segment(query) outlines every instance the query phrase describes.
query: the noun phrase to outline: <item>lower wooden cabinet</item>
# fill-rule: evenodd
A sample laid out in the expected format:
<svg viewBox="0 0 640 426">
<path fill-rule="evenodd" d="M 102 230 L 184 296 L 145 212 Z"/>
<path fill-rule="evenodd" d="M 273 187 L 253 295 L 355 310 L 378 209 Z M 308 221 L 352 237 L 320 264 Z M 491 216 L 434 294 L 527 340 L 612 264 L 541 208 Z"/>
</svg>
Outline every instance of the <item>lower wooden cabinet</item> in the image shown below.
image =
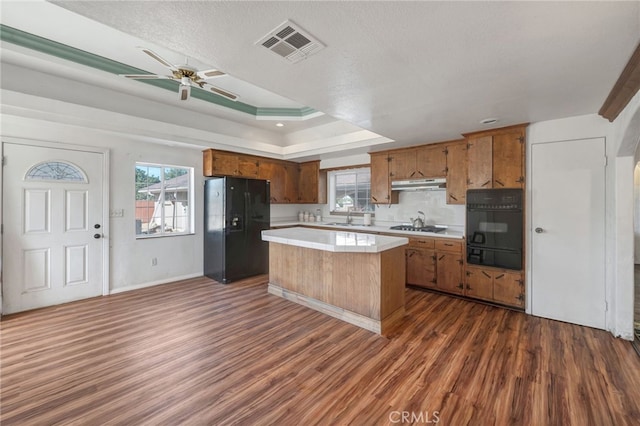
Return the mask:
<svg viewBox="0 0 640 426">
<path fill-rule="evenodd" d="M 467 266 L 465 276 L 465 295 L 471 297 L 519 308 L 524 308 L 525 296 L 523 273 L 519 271 L 514 271 L 499 269 L 478 267 L 474 266 Z"/>
<path fill-rule="evenodd" d="M 436 259 L 434 247 L 434 240 L 429 238 L 409 238 L 409 247 L 405 249 L 406 265 L 406 284 L 429 288 L 436 288 Z"/>
<path fill-rule="evenodd" d="M 463 275 L 462 241 L 439 238 L 425 238 L 409 237 L 409 246 L 405 249 L 406 265 L 406 283 L 410 285 L 434 289 L 450 293 L 464 294 Z"/>
<path fill-rule="evenodd" d="M 462 242 L 451 240 L 436 240 L 435 251 L 437 262 L 437 289 L 454 294 L 463 294 L 464 292 Z"/>
</svg>

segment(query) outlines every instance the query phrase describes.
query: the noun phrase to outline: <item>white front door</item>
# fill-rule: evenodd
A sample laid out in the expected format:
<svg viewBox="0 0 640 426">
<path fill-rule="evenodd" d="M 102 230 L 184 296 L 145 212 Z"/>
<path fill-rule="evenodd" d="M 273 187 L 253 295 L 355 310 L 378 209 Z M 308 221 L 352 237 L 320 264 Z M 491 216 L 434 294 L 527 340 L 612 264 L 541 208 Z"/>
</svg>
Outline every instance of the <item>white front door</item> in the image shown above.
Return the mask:
<svg viewBox="0 0 640 426">
<path fill-rule="evenodd" d="M 103 153 L 4 143 L 5 164 L 3 168 L 3 313 L 7 314 L 101 295 L 103 291 L 103 206 Z"/>
<path fill-rule="evenodd" d="M 539 316 L 604 329 L 606 312 L 605 273 L 605 142 L 602 138 L 539 144 L 532 145 L 532 181 L 531 232 L 532 246 L 531 269 L 531 314 Z"/>
</svg>

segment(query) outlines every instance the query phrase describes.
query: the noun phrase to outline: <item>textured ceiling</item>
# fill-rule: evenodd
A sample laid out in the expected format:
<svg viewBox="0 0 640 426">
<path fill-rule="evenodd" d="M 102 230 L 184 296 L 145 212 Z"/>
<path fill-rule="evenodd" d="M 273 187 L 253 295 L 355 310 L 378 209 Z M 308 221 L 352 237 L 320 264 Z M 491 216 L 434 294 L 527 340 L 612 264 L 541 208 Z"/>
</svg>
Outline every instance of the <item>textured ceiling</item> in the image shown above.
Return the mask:
<svg viewBox="0 0 640 426">
<path fill-rule="evenodd" d="M 264 2 L 74 1 L 63 1 L 54 3 L 169 52 L 179 52 L 206 66 L 215 66 L 242 80 L 299 104 L 304 105 L 406 145 L 458 138 L 461 133 L 485 128 L 479 121 L 490 116 L 500 120 L 492 127 L 596 113 L 640 40 L 640 2 L 630 2 Z M 254 43 L 286 20 L 291 20 L 327 46 L 322 51 L 296 64 L 291 64 Z M 100 48 L 112 50 L 117 58 L 118 46 L 105 40 Z M 90 49 L 97 41 L 88 38 L 82 41 Z"/>
</svg>

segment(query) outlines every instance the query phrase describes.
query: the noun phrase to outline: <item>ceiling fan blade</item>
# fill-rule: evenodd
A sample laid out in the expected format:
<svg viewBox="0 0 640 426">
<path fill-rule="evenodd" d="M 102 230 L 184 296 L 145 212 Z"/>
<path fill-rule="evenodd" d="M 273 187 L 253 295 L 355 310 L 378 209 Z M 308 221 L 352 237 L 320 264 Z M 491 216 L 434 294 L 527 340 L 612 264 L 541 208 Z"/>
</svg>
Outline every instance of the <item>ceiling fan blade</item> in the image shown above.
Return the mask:
<svg viewBox="0 0 640 426">
<path fill-rule="evenodd" d="M 119 74 L 119 76 L 132 79 L 172 79 L 172 77 L 160 75 L 146 74 Z"/>
<path fill-rule="evenodd" d="M 177 71 L 179 68 L 164 59 L 160 56 L 154 52 L 150 50 L 145 48 L 141 48 L 142 51 L 148 55 L 168 68 L 173 71 Z"/>
<path fill-rule="evenodd" d="M 238 95 L 234 94 L 230 92 L 219 88 L 215 86 L 210 85 L 206 84 L 207 88 L 211 91 L 216 94 L 224 97 L 233 101 L 239 100 L 238 99 Z"/>
<path fill-rule="evenodd" d="M 209 69 L 211 70 L 206 70 L 198 71 L 197 74 L 201 79 L 208 79 L 226 75 L 226 73 L 216 69 Z"/>
</svg>

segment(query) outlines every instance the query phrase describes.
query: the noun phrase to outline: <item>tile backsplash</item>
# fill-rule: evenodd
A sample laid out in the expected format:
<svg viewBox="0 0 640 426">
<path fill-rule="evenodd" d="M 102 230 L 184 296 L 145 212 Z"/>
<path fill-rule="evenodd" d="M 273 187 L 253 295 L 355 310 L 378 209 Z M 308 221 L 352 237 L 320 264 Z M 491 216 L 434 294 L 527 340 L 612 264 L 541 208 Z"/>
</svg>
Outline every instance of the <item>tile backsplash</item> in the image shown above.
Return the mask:
<svg viewBox="0 0 640 426">
<path fill-rule="evenodd" d="M 461 226 L 465 226 L 465 206 L 446 204 L 446 191 L 402 191 L 399 195 L 399 203 L 388 206 L 384 205 L 376 207 L 375 212 L 375 219 L 378 221 L 395 222 L 409 222 L 411 218 L 416 218 L 418 215 L 417 211 L 424 211 L 427 225 L 438 225 Z"/>
</svg>

